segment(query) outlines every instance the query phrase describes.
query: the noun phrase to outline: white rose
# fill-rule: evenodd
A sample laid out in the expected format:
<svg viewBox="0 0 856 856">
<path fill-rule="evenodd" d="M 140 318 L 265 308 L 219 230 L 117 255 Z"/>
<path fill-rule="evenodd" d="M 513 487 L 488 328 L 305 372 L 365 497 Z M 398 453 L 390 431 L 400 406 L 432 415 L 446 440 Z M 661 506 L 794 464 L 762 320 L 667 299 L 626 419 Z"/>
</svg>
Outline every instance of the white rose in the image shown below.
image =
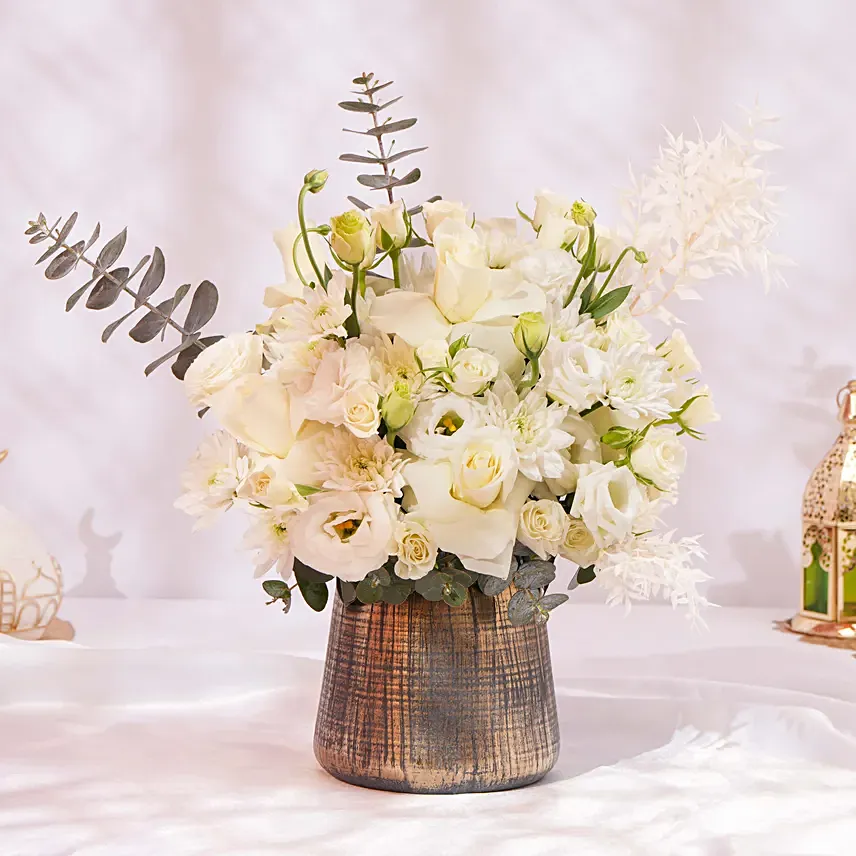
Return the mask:
<svg viewBox="0 0 856 856">
<path fill-rule="evenodd" d="M 361 381 L 347 388 L 342 398 L 343 416 L 343 423 L 355 436 L 365 438 L 376 434 L 380 423 L 379 397 L 376 389 L 372 383 Z"/>
<path fill-rule="evenodd" d="M 236 333 L 228 336 L 205 348 L 187 370 L 184 382 L 186 394 L 194 406 L 205 406 L 208 402 L 208 398 L 221 390 L 238 377 L 248 374 L 260 374 L 262 365 L 263 347 L 262 338 L 251 333 Z"/>
<path fill-rule="evenodd" d="M 704 425 L 721 420 L 716 410 L 709 388 L 705 386 L 692 391 L 691 398 L 695 398 L 680 417 L 684 425 L 691 430 L 696 431 Z"/>
<path fill-rule="evenodd" d="M 400 430 L 399 435 L 405 442 L 409 450 L 420 457 L 429 459 L 448 458 L 461 442 L 461 436 L 487 424 L 487 412 L 483 402 L 450 393 L 419 403 L 412 419 Z"/>
<path fill-rule="evenodd" d="M 382 244 L 382 235 L 381 228 L 392 240 L 392 246 L 399 248 L 403 247 L 407 237 L 407 224 L 404 216 L 405 212 L 403 200 L 396 200 L 393 204 L 377 206 L 371 210 L 371 221 L 375 228 L 377 249 L 385 249 Z"/>
<path fill-rule="evenodd" d="M 510 433 L 497 427 L 490 426 L 477 429 L 463 438 L 452 457 L 453 473 L 453 495 L 458 499 L 483 509 L 491 505 L 498 499 L 504 499 L 515 483 L 518 470 L 516 449 Z"/>
<path fill-rule="evenodd" d="M 297 516 L 290 528 L 291 541 L 295 556 L 308 566 L 347 581 L 356 582 L 383 565 L 393 550 L 396 507 L 391 497 L 375 491 L 363 492 L 336 492 L 315 495 L 311 498 L 309 508 Z"/>
<path fill-rule="evenodd" d="M 603 397 L 604 379 L 606 368 L 602 353 L 595 349 L 574 341 L 564 342 L 552 339 L 542 357 L 541 369 L 544 386 L 553 399 L 578 411 L 586 410 Z"/>
<path fill-rule="evenodd" d="M 684 377 L 698 372 L 701 368 L 700 364 L 693 351 L 684 333 L 679 330 L 675 330 L 668 341 L 659 346 L 657 350 L 667 361 L 672 372 L 678 377 Z"/>
<path fill-rule="evenodd" d="M 635 447 L 631 454 L 631 463 L 636 473 L 646 479 L 650 480 L 659 490 L 668 491 L 673 489 L 685 467 L 687 454 L 686 449 L 672 429 L 665 427 L 649 429 L 642 443 Z"/>
<path fill-rule="evenodd" d="M 426 342 L 415 350 L 422 366 L 426 370 L 431 368 L 446 367 L 448 363 L 449 353 L 448 343 L 444 340 L 440 339 L 433 339 Z"/>
<path fill-rule="evenodd" d="M 569 516 L 567 522 L 568 523 L 559 552 L 562 557 L 567 559 L 582 567 L 586 567 L 595 563 L 599 554 L 599 550 L 591 533 L 581 519 Z"/>
<path fill-rule="evenodd" d="M 561 505 L 557 501 L 549 499 L 527 500 L 522 509 L 517 539 L 543 559 L 557 555 L 564 538 L 567 525 L 567 516 Z"/>
<path fill-rule="evenodd" d="M 461 395 L 478 395 L 496 378 L 500 368 L 498 360 L 492 355 L 475 348 L 464 348 L 456 354 L 451 364 L 452 378 L 450 385 L 453 391 Z"/>
<path fill-rule="evenodd" d="M 449 219 L 466 222 L 467 218 L 467 208 L 461 203 L 442 200 L 434 202 L 424 202 L 422 212 L 424 217 L 428 239 L 433 240 L 434 231 L 442 221 Z"/>
<path fill-rule="evenodd" d="M 364 267 L 368 267 L 374 259 L 376 248 L 375 243 L 375 228 L 360 211 L 353 209 L 331 219 L 330 244 L 333 250 L 344 263 Z"/>
<path fill-rule="evenodd" d="M 436 255 L 439 264 L 444 264 L 452 260 L 464 265 L 476 267 L 487 267 L 487 250 L 478 233 L 468 225 L 460 220 L 446 219 L 436 227 L 433 238 Z"/>
<path fill-rule="evenodd" d="M 533 219 L 533 225 L 536 229 L 540 229 L 549 217 L 566 218 L 570 213 L 572 206 L 572 202 L 562 195 L 546 190 L 541 190 L 535 197 L 536 204 Z"/>
<path fill-rule="evenodd" d="M 296 435 L 302 423 L 302 419 L 292 411 L 292 404 L 287 390 L 271 375 L 249 374 L 237 379 L 209 399 L 209 406 L 221 425 L 234 437 L 252 449 L 262 453 L 282 458 L 286 457 L 294 444 Z"/>
<path fill-rule="evenodd" d="M 580 517 L 591 532 L 596 544 L 601 547 L 623 541 L 631 535 L 634 522 L 645 506 L 645 499 L 633 474 L 627 467 L 617 467 L 611 462 L 607 464 L 590 463 L 580 465 L 578 469 L 578 481 L 571 510 L 572 516 Z"/>
<path fill-rule="evenodd" d="M 395 530 L 396 554 L 398 558 L 394 570 L 401 579 L 416 580 L 428 574 L 435 567 L 438 551 L 437 544 L 422 520 L 416 514 L 406 514 L 399 522 Z"/>
</svg>

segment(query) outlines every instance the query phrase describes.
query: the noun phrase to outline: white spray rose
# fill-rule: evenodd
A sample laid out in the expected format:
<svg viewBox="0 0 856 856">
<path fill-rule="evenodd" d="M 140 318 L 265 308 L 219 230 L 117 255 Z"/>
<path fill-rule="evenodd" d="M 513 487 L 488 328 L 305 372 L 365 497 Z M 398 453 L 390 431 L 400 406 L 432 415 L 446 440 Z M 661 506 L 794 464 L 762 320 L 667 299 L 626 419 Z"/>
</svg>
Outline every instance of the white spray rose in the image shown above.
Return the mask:
<svg viewBox="0 0 856 856">
<path fill-rule="evenodd" d="M 463 222 L 467 222 L 467 208 L 461 203 L 443 200 L 439 200 L 435 202 L 424 202 L 422 212 L 424 217 L 428 239 L 433 240 L 434 232 L 438 225 L 446 219 L 451 219 Z"/>
<path fill-rule="evenodd" d="M 500 368 L 498 360 L 492 355 L 475 348 L 464 348 L 455 355 L 451 363 L 452 379 L 450 385 L 452 390 L 461 395 L 478 395 L 496 378 Z"/>
<path fill-rule="evenodd" d="M 404 200 L 397 200 L 391 204 L 378 206 L 371 210 L 371 220 L 376 232 L 376 244 L 378 249 L 385 249 L 382 244 L 383 237 L 381 229 L 392 239 L 392 246 L 399 248 L 403 247 L 407 237 L 407 224 L 405 218 Z"/>
<path fill-rule="evenodd" d="M 292 403 L 287 389 L 273 376 L 256 374 L 240 377 L 209 399 L 209 406 L 221 425 L 234 437 L 249 447 L 263 454 L 285 458 L 293 446 L 297 432 L 302 424 L 302 419 L 292 411 Z"/>
<path fill-rule="evenodd" d="M 311 498 L 309 508 L 298 516 L 290 527 L 291 541 L 295 556 L 308 566 L 347 581 L 355 582 L 363 579 L 367 574 L 383 565 L 394 548 L 394 533 L 396 505 L 389 495 L 374 491 L 360 492 L 337 492 L 316 495 Z"/>
<path fill-rule="evenodd" d="M 469 267 L 487 267 L 487 250 L 478 233 L 466 223 L 455 219 L 446 219 L 435 228 L 433 241 L 439 267 L 453 260 Z"/>
<path fill-rule="evenodd" d="M 578 471 L 579 475 L 571 511 L 572 516 L 581 518 L 591 532 L 596 544 L 601 547 L 623 541 L 632 534 L 633 524 L 645 506 L 645 499 L 633 474 L 627 467 L 617 467 L 611 462 L 607 464 L 588 463 L 580 465 Z"/>
<path fill-rule="evenodd" d="M 557 501 L 549 499 L 528 500 L 524 505 L 521 514 L 517 537 L 519 541 L 528 547 L 542 559 L 557 555 L 563 542 L 567 526 L 567 516 L 563 508 Z"/>
<path fill-rule="evenodd" d="M 438 551 L 437 544 L 423 521 L 415 514 L 405 514 L 397 525 L 395 531 L 396 554 L 398 558 L 394 570 L 401 579 L 416 580 L 427 575 L 435 567 Z"/>
<path fill-rule="evenodd" d="M 353 209 L 331 219 L 330 245 L 342 261 L 348 264 L 366 267 L 370 265 L 374 258 L 376 247 L 374 227 L 363 214 L 355 209 Z"/>
<path fill-rule="evenodd" d="M 675 330 L 668 341 L 659 346 L 657 350 L 667 361 L 673 374 L 681 378 L 698 372 L 701 367 L 699 362 L 684 333 L 680 330 Z"/>
<path fill-rule="evenodd" d="M 695 398 L 680 417 L 684 425 L 688 428 L 695 431 L 707 424 L 719 421 L 721 417 L 716 410 L 709 388 L 706 386 L 693 390 L 691 397 Z"/>
<path fill-rule="evenodd" d="M 542 357 L 541 369 L 544 386 L 553 399 L 578 411 L 586 410 L 602 398 L 604 387 L 604 377 L 606 366 L 600 351 L 574 341 L 563 342 L 559 340 L 551 339 Z"/>
<path fill-rule="evenodd" d="M 533 218 L 533 225 L 536 229 L 540 229 L 548 218 L 552 217 L 567 218 L 572 208 L 572 202 L 564 196 L 545 189 L 535 195 L 536 206 Z"/>
<path fill-rule="evenodd" d="M 582 567 L 587 567 L 595 563 L 599 554 L 599 550 L 591 533 L 581 519 L 568 516 L 567 525 L 563 540 L 559 550 L 560 555 Z"/>
<path fill-rule="evenodd" d="M 433 339 L 426 342 L 416 349 L 416 353 L 421 363 L 423 369 L 438 368 L 442 368 L 447 366 L 449 359 L 449 349 L 448 344 L 445 340 L 439 339 Z"/>
<path fill-rule="evenodd" d="M 518 470 L 516 449 L 510 433 L 499 428 L 490 426 L 477 429 L 464 438 L 452 455 L 453 475 L 453 495 L 458 499 L 480 508 L 486 508 L 500 498 L 504 498 L 514 485 Z"/>
<path fill-rule="evenodd" d="M 203 406 L 207 404 L 209 397 L 221 390 L 238 377 L 248 374 L 260 374 L 262 365 L 263 343 L 262 338 L 251 333 L 237 333 L 228 336 L 205 348 L 188 368 L 184 382 L 186 394 L 194 406 Z"/>
<path fill-rule="evenodd" d="M 673 489 L 685 467 L 687 454 L 686 449 L 673 430 L 667 427 L 660 427 L 649 430 L 642 442 L 634 448 L 631 454 L 631 464 L 638 475 L 653 482 L 655 487 L 663 491 L 669 491 Z"/>
<path fill-rule="evenodd" d="M 343 424 L 357 437 L 365 438 L 376 434 L 380 423 L 379 397 L 375 386 L 368 382 L 363 381 L 355 384 L 346 389 L 342 398 L 343 418 Z"/>
</svg>

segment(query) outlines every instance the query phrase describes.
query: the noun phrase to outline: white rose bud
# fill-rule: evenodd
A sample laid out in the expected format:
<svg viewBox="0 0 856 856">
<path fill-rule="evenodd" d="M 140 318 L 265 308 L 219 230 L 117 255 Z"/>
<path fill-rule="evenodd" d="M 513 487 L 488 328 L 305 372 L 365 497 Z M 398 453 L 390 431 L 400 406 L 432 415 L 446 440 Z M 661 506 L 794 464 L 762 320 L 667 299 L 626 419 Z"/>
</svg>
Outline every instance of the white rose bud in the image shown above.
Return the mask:
<svg viewBox="0 0 856 856">
<path fill-rule="evenodd" d="M 394 383 L 391 391 L 384 397 L 381 409 L 381 416 L 389 431 L 396 433 L 409 423 L 414 414 L 416 405 L 412 395 L 410 385 L 405 381 L 398 380 Z"/>
<path fill-rule="evenodd" d="M 333 217 L 330 222 L 331 227 L 330 242 L 333 250 L 344 263 L 364 267 L 369 266 L 374 259 L 375 251 L 375 229 L 366 217 L 355 208 L 341 215 Z"/>
<path fill-rule="evenodd" d="M 670 369 L 674 375 L 681 378 L 698 372 L 701 367 L 684 333 L 679 330 L 675 330 L 668 341 L 659 346 L 657 350 L 667 361 Z"/>
<path fill-rule="evenodd" d="M 371 210 L 371 221 L 376 231 L 376 244 L 378 249 L 384 250 L 393 247 L 400 248 L 404 246 L 408 230 L 405 218 L 404 200 L 398 200 L 388 205 L 377 206 Z M 383 246 L 383 235 L 384 231 L 392 241 L 391 245 Z"/>
<path fill-rule="evenodd" d="M 395 531 L 395 551 L 398 558 L 394 570 L 401 579 L 416 580 L 425 576 L 435 567 L 438 551 L 438 547 L 426 526 L 419 517 L 413 514 L 406 514 L 399 522 Z"/>
<path fill-rule="evenodd" d="M 417 348 L 416 353 L 423 369 L 437 368 L 446 367 L 448 363 L 449 351 L 448 343 L 444 340 L 438 339 L 429 340 Z"/>
<path fill-rule="evenodd" d="M 366 438 L 376 434 L 379 426 L 381 417 L 378 402 L 379 396 L 374 386 L 370 382 L 361 381 L 346 390 L 342 399 L 344 418 L 343 423 L 356 437 Z"/>
<path fill-rule="evenodd" d="M 451 363 L 452 379 L 449 385 L 453 391 L 461 395 L 478 395 L 497 377 L 500 368 L 499 361 L 492 355 L 475 348 L 464 348 L 455 355 Z"/>
<path fill-rule="evenodd" d="M 597 216 L 593 207 L 589 204 L 581 200 L 577 200 L 572 204 L 570 214 L 571 218 L 576 225 L 587 228 L 593 225 Z"/>
<path fill-rule="evenodd" d="M 515 345 L 520 353 L 531 359 L 539 357 L 546 347 L 550 332 L 550 327 L 541 312 L 524 312 L 519 317 L 513 331 L 513 337 Z"/>
<path fill-rule="evenodd" d="M 714 404 L 709 388 L 705 386 L 693 392 L 694 401 L 683 412 L 680 418 L 683 424 L 691 430 L 697 431 L 702 426 L 720 420 L 720 416 L 715 409 Z"/>
<path fill-rule="evenodd" d="M 571 211 L 572 203 L 567 198 L 547 190 L 543 190 L 535 196 L 536 204 L 533 220 L 533 225 L 536 229 L 540 229 L 548 219 L 557 218 L 566 218 Z"/>
<path fill-rule="evenodd" d="M 649 430 L 644 439 L 631 453 L 631 465 L 638 475 L 652 482 L 657 489 L 668 492 L 674 488 L 685 467 L 687 454 L 686 449 L 673 430 L 666 427 L 660 427 Z"/>
<path fill-rule="evenodd" d="M 557 555 L 563 542 L 567 525 L 567 516 L 561 505 L 555 500 L 543 499 L 541 500 L 530 500 L 525 503 L 521 512 L 517 539 L 532 550 L 542 559 Z"/>
<path fill-rule="evenodd" d="M 251 333 L 232 334 L 205 348 L 187 370 L 184 381 L 185 391 L 192 404 L 199 406 L 206 405 L 209 397 L 223 389 L 236 378 L 246 374 L 260 374 L 262 365 L 263 349 L 262 338 Z"/>
<path fill-rule="evenodd" d="M 573 517 L 568 517 L 567 526 L 559 552 L 562 557 L 567 559 L 582 567 L 588 567 L 596 562 L 599 551 L 591 533 L 581 519 Z"/>
<path fill-rule="evenodd" d="M 467 222 L 467 208 L 461 203 L 442 200 L 434 202 L 424 202 L 422 211 L 429 240 L 433 240 L 434 231 L 443 220 L 450 219 Z"/>
</svg>

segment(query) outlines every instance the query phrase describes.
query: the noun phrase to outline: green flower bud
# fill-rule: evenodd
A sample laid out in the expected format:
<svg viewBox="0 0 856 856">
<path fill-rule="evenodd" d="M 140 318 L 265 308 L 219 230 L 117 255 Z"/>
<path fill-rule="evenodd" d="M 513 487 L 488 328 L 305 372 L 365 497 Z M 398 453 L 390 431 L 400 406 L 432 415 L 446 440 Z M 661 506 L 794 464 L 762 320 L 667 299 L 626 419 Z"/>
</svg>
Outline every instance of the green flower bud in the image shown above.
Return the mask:
<svg viewBox="0 0 856 856">
<path fill-rule="evenodd" d="M 325 185 L 328 178 L 328 171 L 324 170 L 312 170 L 304 176 L 304 184 L 311 193 L 318 193 Z"/>
<path fill-rule="evenodd" d="M 539 357 L 546 346 L 550 333 L 550 326 L 546 321 L 542 313 L 538 312 L 524 312 L 519 317 L 513 331 L 513 337 L 516 347 L 522 354 L 530 359 L 535 359 Z"/>
<path fill-rule="evenodd" d="M 389 394 L 384 397 L 381 409 L 381 415 L 389 431 L 396 432 L 409 423 L 415 411 L 415 403 L 411 394 L 410 385 L 405 381 L 400 380 L 395 382 Z"/>
<path fill-rule="evenodd" d="M 331 219 L 330 224 L 332 228 L 330 239 L 332 249 L 345 264 L 367 266 L 374 260 L 375 251 L 375 229 L 365 216 L 355 208 Z"/>
<path fill-rule="evenodd" d="M 596 217 L 596 212 L 591 205 L 581 200 L 576 200 L 571 207 L 571 219 L 579 226 L 588 228 L 594 224 Z"/>
</svg>

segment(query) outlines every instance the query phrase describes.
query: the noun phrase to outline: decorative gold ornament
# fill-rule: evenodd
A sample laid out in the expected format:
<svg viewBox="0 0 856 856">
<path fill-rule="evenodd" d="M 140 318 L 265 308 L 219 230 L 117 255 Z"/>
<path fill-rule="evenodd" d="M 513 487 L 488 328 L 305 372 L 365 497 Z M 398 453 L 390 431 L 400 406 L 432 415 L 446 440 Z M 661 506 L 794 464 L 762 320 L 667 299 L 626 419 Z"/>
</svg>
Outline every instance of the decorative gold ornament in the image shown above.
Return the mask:
<svg viewBox="0 0 856 856">
<path fill-rule="evenodd" d="M 814 471 L 807 485 L 803 500 L 802 523 L 802 591 L 800 612 L 786 623 L 787 629 L 838 644 L 852 642 L 856 647 L 856 379 L 839 391 L 837 399 L 842 430 L 834 445 Z"/>
</svg>

